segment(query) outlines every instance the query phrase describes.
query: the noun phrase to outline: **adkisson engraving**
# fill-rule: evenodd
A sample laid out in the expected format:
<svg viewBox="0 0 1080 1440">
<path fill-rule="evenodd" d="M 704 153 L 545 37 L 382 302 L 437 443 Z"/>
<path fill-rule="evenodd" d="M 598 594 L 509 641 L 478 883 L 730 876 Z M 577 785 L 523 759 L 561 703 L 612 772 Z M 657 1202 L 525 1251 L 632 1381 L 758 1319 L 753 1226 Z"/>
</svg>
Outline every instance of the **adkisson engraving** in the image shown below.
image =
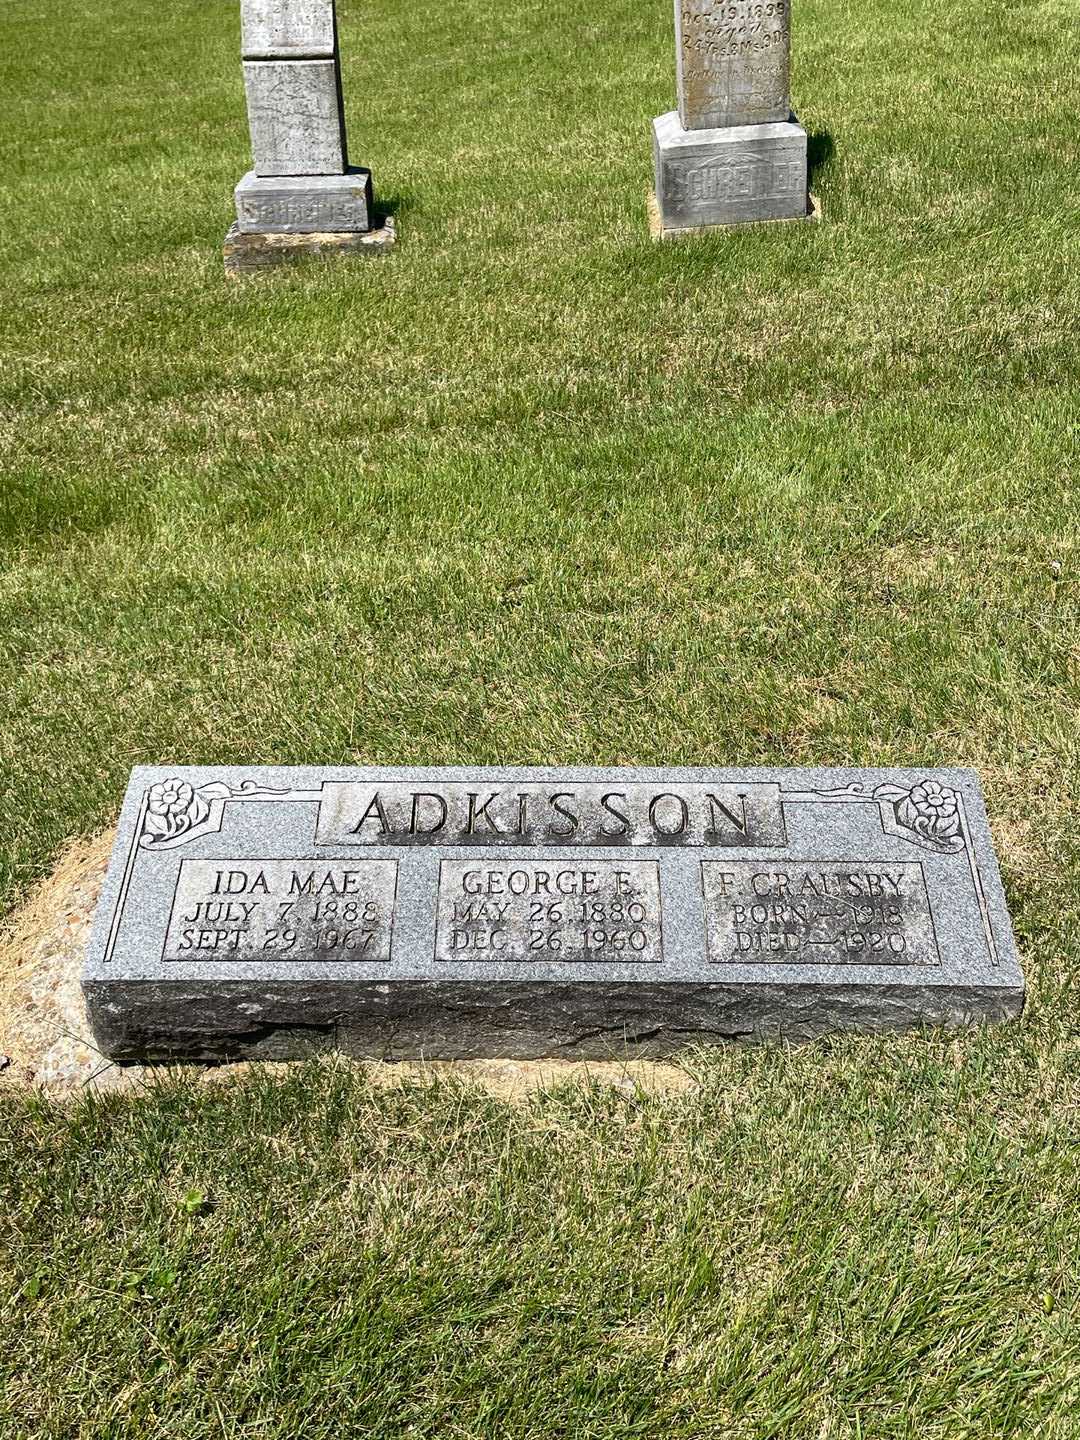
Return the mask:
<svg viewBox="0 0 1080 1440">
<path fill-rule="evenodd" d="M 935 965 L 940 963 L 924 872 L 919 862 L 785 861 L 782 866 L 763 866 L 757 862 L 702 862 L 708 959 L 715 963 Z"/>
<path fill-rule="evenodd" d="M 186 859 L 181 862 L 162 957 L 164 961 L 259 960 L 389 962 L 390 956 L 398 862 L 384 859 L 326 863 L 301 860 L 226 860 Z"/>
<path fill-rule="evenodd" d="M 631 782 L 607 784 L 586 782 L 495 786 L 467 782 L 412 784 L 385 782 L 325 782 L 316 836 L 319 844 L 441 845 L 742 846 L 778 846 L 787 842 L 778 786 L 764 782 L 741 785 Z"/>
<path fill-rule="evenodd" d="M 655 861 L 548 862 L 456 859 L 441 861 L 435 949 L 436 961 L 500 961 L 602 963 L 655 963 L 663 960 L 659 867 Z"/>
</svg>

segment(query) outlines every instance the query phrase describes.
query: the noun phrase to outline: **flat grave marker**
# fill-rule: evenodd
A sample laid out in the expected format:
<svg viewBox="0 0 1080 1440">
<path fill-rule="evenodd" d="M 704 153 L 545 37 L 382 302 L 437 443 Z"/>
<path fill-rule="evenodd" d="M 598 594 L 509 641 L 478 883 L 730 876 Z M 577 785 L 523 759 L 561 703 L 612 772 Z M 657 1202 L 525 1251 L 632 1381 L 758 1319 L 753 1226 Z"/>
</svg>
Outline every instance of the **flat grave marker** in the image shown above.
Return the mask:
<svg viewBox="0 0 1080 1440">
<path fill-rule="evenodd" d="M 703 1041 L 738 1037 L 799 1039 L 838 1029 L 875 1030 L 1003 1019 L 1020 1013 L 1023 981 L 977 778 L 971 771 L 472 768 L 221 768 L 139 768 L 132 773 L 83 977 L 90 1016 L 102 1050 L 119 1058 L 295 1055 L 324 1044 L 358 1055 L 395 1058 L 665 1055 Z"/>
</svg>

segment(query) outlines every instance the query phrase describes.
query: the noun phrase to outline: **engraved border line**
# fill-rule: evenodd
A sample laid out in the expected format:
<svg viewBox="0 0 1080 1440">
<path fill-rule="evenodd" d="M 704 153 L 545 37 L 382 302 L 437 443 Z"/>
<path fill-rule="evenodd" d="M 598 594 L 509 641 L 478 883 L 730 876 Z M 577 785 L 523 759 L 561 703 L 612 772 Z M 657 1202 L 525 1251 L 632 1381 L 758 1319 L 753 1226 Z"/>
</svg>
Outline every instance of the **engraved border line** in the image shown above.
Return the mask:
<svg viewBox="0 0 1080 1440">
<path fill-rule="evenodd" d="M 959 792 L 961 820 L 972 877 L 983 922 L 992 966 L 999 965 L 999 955 L 990 917 L 989 908 L 976 858 L 966 811 L 965 796 Z"/>
<path fill-rule="evenodd" d="M 135 859 L 139 849 L 146 809 L 149 801 L 149 788 L 144 788 L 138 811 L 120 888 L 103 957 L 103 963 L 110 963 L 118 936 L 123 910 L 133 871 Z"/>
</svg>

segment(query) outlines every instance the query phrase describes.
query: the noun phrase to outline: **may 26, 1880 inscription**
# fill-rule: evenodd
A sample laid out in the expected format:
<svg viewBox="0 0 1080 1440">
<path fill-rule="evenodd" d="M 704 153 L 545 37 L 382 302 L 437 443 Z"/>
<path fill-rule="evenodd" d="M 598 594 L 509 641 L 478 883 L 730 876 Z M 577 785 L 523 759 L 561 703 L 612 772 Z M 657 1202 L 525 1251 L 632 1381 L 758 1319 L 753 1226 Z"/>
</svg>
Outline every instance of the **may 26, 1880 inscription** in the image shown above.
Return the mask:
<svg viewBox="0 0 1080 1440">
<path fill-rule="evenodd" d="M 553 959 L 565 963 L 659 962 L 663 960 L 658 863 L 648 861 L 574 860 L 554 864 L 529 861 L 443 861 L 440 871 L 435 953 L 436 960 L 492 959 L 517 960 Z"/>
<path fill-rule="evenodd" d="M 1002 1019 L 1020 1012 L 1023 982 L 978 782 L 972 771 L 455 768 L 363 769 L 166 767 L 133 771 L 82 981 L 101 1049 L 116 1057 L 290 1056 L 327 1043 L 361 1056 L 411 1057 L 667 1054 L 701 1041 Z"/>
</svg>

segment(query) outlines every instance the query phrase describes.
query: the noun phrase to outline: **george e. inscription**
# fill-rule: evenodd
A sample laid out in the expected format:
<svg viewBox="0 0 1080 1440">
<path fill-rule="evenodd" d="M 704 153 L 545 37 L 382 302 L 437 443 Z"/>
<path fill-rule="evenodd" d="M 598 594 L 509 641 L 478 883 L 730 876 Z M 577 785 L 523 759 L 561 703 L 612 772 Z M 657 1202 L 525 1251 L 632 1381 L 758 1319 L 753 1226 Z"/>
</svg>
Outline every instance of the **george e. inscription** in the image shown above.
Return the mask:
<svg viewBox="0 0 1080 1440">
<path fill-rule="evenodd" d="M 435 949 L 435 960 L 546 961 L 588 963 L 657 963 L 663 960 L 659 866 L 651 861 L 564 862 L 447 860 L 441 863 Z"/>
</svg>

